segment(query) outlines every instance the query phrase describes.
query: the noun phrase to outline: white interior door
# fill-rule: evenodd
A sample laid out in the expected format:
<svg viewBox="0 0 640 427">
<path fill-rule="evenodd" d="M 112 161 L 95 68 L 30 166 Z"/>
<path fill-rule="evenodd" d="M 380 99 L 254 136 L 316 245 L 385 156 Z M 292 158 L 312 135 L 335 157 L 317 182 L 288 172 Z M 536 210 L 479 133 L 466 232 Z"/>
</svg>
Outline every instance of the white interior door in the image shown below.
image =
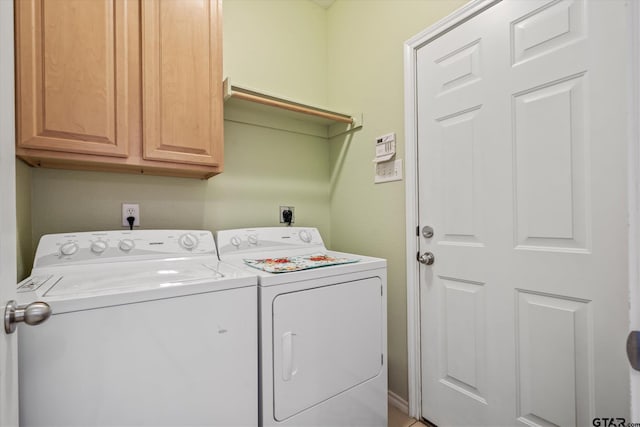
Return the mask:
<svg viewBox="0 0 640 427">
<path fill-rule="evenodd" d="M 16 216 L 15 206 L 14 99 L 13 7 L 13 1 L 0 1 L 0 314 L 4 314 L 6 302 L 15 298 L 16 284 Z M 17 426 L 18 422 L 17 340 L 16 334 L 8 335 L 4 333 L 4 327 L 0 327 L 0 427 Z"/>
<path fill-rule="evenodd" d="M 433 238 L 419 237 L 420 253 L 433 252 L 435 264 L 420 266 L 422 395 L 422 415 L 437 425 L 592 425 L 593 417 L 630 417 L 629 368 L 624 349 L 629 326 L 627 208 L 627 13 L 625 1 L 535 0 L 504 0 L 419 48 L 416 59 L 419 210 L 420 227 L 433 226 Z"/>
</svg>

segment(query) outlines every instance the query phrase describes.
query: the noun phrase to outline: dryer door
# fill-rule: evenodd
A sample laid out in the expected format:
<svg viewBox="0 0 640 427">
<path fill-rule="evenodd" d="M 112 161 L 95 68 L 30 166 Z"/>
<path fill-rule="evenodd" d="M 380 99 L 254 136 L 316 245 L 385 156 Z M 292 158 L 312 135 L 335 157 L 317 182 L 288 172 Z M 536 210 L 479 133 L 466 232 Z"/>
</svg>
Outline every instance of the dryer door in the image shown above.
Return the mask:
<svg viewBox="0 0 640 427">
<path fill-rule="evenodd" d="M 279 295 L 273 300 L 273 353 L 274 414 L 277 421 L 281 421 L 368 380 L 377 376 L 382 369 L 383 311 L 380 279 L 376 277 Z"/>
</svg>

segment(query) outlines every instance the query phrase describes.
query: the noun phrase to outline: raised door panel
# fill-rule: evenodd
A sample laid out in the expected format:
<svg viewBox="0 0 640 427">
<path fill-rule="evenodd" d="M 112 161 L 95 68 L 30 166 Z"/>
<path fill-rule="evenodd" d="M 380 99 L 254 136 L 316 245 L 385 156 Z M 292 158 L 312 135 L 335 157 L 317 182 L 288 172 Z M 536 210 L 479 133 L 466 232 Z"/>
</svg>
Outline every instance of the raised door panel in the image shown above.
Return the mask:
<svg viewBox="0 0 640 427">
<path fill-rule="evenodd" d="M 17 146 L 24 148 L 126 157 L 128 153 L 129 122 L 127 113 L 128 97 L 127 44 L 128 14 L 123 0 L 16 0 L 17 94 L 18 113 Z"/>
<path fill-rule="evenodd" d="M 143 94 L 143 151 L 145 159 L 200 164 L 220 167 L 222 163 L 223 110 L 221 52 L 221 0 L 166 0 L 160 1 L 144 0 L 142 4 Z"/>
</svg>

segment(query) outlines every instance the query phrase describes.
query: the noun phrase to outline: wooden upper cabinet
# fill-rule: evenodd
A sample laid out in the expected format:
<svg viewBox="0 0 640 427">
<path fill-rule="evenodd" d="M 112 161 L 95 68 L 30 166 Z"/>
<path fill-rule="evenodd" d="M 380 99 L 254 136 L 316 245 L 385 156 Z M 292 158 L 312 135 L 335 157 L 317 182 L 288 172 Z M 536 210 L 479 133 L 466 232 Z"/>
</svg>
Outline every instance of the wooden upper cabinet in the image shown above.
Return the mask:
<svg viewBox="0 0 640 427">
<path fill-rule="evenodd" d="M 128 92 L 129 88 L 127 61 L 128 23 L 127 11 L 123 0 L 19 0 L 14 3 L 16 8 L 17 101 L 17 147 L 24 148 L 124 157 L 128 156 L 129 142 Z"/>
<path fill-rule="evenodd" d="M 221 0 L 142 0 L 142 68 L 143 154 L 145 159 L 217 166 L 222 167 L 223 143 L 223 118 L 221 22 Z"/>
<path fill-rule="evenodd" d="M 33 166 L 208 178 L 223 171 L 223 114 L 221 0 L 15 0 L 16 68 L 17 156 Z"/>
</svg>

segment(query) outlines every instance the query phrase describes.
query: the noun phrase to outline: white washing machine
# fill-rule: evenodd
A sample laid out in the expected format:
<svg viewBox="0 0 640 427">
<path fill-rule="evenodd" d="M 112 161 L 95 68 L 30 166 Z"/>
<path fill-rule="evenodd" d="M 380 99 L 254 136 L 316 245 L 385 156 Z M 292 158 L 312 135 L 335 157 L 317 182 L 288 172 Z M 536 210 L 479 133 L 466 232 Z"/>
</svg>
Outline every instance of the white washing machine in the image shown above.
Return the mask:
<svg viewBox="0 0 640 427">
<path fill-rule="evenodd" d="M 220 259 L 258 275 L 260 340 L 260 426 L 387 426 L 386 286 L 387 282 L 386 260 L 326 250 L 317 228 L 259 228 L 218 231 L 216 237 Z"/>
<path fill-rule="evenodd" d="M 70 233 L 43 236 L 39 244 L 31 277 L 18 284 L 19 303 L 24 304 L 38 300 L 48 303 L 53 311 L 51 318 L 37 327 L 21 328 L 19 339 L 20 416 L 21 426 L 253 426 L 258 425 L 257 292 L 255 276 L 221 263 L 218 259 L 212 234 L 207 231 L 143 230 Z"/>
</svg>

